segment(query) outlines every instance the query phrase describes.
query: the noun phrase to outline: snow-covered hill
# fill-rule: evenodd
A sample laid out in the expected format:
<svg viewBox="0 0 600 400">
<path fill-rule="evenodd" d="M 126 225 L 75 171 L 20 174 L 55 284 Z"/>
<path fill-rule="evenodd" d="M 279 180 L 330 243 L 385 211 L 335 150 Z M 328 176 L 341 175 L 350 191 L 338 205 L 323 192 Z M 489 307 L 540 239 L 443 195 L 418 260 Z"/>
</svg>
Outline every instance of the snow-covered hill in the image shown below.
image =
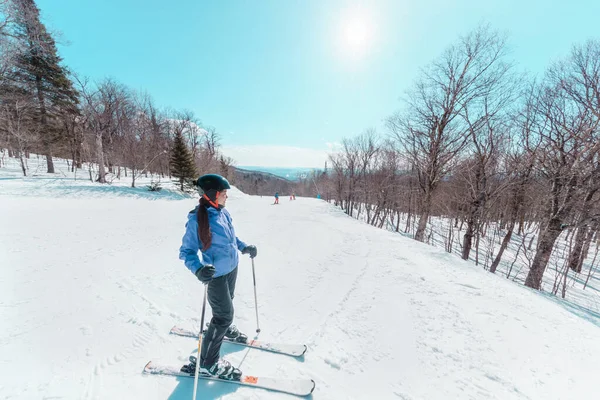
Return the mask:
<svg viewBox="0 0 600 400">
<path fill-rule="evenodd" d="M 310 377 L 317 383 L 313 399 L 596 399 L 600 327 L 597 319 L 556 300 L 515 284 L 443 251 L 356 221 L 324 202 L 315 199 L 281 200 L 281 205 L 271 206 L 272 198 L 252 197 L 233 189 L 228 203 L 239 237 L 258 246 L 256 273 L 262 339 L 307 344 L 308 351 L 302 360 L 224 344 L 225 357 L 246 372 L 265 376 Z M 141 375 L 142 368 L 149 359 L 180 365 L 196 350 L 196 341 L 168 334 L 173 324 L 198 329 L 203 287 L 177 257 L 187 213 L 198 200 L 181 196 L 167 187 L 157 195 L 146 190 L 141 180 L 139 190 L 116 184 L 103 186 L 73 179 L 22 179 L 14 174 L 0 184 L 0 398 L 32 399 L 51 398 L 78 399 L 191 399 L 192 379 Z M 252 336 L 256 327 L 250 259 L 241 258 L 235 301 L 237 326 Z M 199 382 L 200 399 L 282 399 L 290 396 L 221 383 Z"/>
</svg>

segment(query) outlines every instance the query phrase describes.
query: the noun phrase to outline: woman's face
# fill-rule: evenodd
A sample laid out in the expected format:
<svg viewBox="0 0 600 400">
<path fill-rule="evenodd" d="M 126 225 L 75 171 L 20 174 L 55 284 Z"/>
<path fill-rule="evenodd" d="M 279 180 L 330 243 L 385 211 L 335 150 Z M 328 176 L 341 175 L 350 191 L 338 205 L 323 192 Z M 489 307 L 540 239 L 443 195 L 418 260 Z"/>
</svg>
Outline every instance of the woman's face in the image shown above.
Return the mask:
<svg viewBox="0 0 600 400">
<path fill-rule="evenodd" d="M 226 204 L 227 199 L 228 195 L 227 194 L 227 190 L 224 190 L 220 192 L 217 198 L 217 201 L 218 205 L 225 206 Z"/>
</svg>

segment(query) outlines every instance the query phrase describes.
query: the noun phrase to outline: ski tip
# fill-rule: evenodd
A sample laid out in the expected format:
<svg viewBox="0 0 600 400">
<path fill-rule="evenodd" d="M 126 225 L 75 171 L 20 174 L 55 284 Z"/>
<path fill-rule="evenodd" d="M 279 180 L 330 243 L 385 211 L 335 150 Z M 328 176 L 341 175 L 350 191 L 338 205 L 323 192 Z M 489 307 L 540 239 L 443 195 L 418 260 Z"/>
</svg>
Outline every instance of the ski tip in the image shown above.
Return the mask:
<svg viewBox="0 0 600 400">
<path fill-rule="evenodd" d="M 143 372 L 149 372 L 152 362 L 153 361 L 148 361 L 148 362 L 145 366 L 143 370 Z"/>
<path fill-rule="evenodd" d="M 312 378 L 311 381 L 313 385 L 312 389 L 311 389 L 309 394 L 312 394 L 316 386 L 316 383 Z"/>
<path fill-rule="evenodd" d="M 308 348 L 307 349 L 307 345 L 304 345 L 304 351 L 299 355 L 302 356 L 306 353 Z"/>
</svg>

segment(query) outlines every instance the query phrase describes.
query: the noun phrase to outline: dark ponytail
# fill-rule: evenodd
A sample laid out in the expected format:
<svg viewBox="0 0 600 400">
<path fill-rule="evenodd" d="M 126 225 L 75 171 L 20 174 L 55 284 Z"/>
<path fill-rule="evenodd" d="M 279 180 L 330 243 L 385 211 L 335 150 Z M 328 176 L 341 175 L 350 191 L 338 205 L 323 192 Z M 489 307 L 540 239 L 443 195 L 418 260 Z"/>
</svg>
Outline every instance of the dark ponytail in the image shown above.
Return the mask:
<svg viewBox="0 0 600 400">
<path fill-rule="evenodd" d="M 210 229 L 209 221 L 208 217 L 207 208 L 210 204 L 203 198 L 201 198 L 197 213 L 198 230 L 198 234 L 200 239 L 203 246 L 202 251 L 206 251 L 211 246 L 212 242 L 212 235 Z"/>
</svg>

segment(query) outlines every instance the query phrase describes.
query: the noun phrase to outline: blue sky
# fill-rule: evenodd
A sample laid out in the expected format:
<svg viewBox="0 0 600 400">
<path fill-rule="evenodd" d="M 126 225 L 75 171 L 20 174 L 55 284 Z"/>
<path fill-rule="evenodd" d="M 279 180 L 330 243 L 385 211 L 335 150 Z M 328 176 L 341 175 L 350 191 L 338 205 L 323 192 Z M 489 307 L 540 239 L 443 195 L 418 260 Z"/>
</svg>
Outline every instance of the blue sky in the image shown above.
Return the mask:
<svg viewBox="0 0 600 400">
<path fill-rule="evenodd" d="M 214 126 L 221 134 L 225 153 L 233 157 L 239 165 L 258 165 L 288 167 L 322 166 L 331 145 L 372 127 L 385 136 L 384 119 L 402 106 L 400 99 L 422 67 L 434 59 L 460 36 L 484 22 L 508 34 L 511 54 L 521 69 L 540 74 L 551 61 L 568 53 L 571 45 L 599 35 L 600 1 L 553 1 L 523 0 L 395 1 L 283 0 L 273 1 L 121 0 L 83 1 L 79 0 L 37 0 L 45 22 L 50 28 L 62 32 L 58 50 L 73 72 L 96 79 L 110 76 L 135 89 L 144 89 L 152 95 L 158 106 L 193 110 L 204 124 Z"/>
</svg>

